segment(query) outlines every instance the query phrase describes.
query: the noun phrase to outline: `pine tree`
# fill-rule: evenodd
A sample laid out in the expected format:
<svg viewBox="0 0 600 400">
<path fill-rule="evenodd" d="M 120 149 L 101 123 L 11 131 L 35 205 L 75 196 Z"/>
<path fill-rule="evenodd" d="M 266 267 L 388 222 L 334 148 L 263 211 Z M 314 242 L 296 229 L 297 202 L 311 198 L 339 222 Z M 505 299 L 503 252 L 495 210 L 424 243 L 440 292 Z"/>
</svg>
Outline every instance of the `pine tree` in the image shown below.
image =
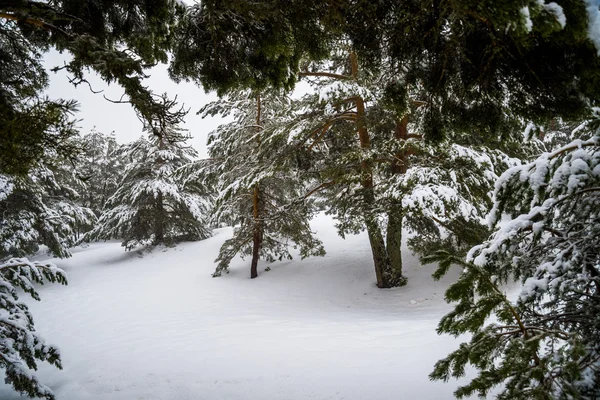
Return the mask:
<svg viewBox="0 0 600 400">
<path fill-rule="evenodd" d="M 85 73 L 91 68 L 107 83 L 116 82 L 126 91 L 121 101 L 130 103 L 147 122 L 163 117 L 166 111 L 143 81 L 146 77 L 144 71 L 155 63 L 167 61 L 167 51 L 171 45 L 173 27 L 184 8 L 180 2 L 172 0 L 160 0 L 149 2 L 138 0 L 97 1 L 87 0 L 28 1 L 11 0 L 0 3 L 0 130 L 0 167 L 4 172 L 25 174 L 34 163 L 43 156 L 44 150 L 51 147 L 64 152 L 64 143 L 70 132 L 61 129 L 61 120 L 74 110 L 74 102 L 45 99 L 43 92 L 49 77 L 42 64 L 42 54 L 52 48 L 70 53 L 72 59 L 65 65 L 54 69 L 65 69 L 71 75 L 70 82 L 76 85 L 86 84 Z M 21 155 L 15 161 L 14 154 Z M 13 159 L 6 165 L 3 161 Z"/>
<path fill-rule="evenodd" d="M 79 194 L 77 190 L 77 177 L 70 177 L 76 182 L 70 182 L 67 178 L 69 174 L 64 164 L 66 160 L 54 159 L 48 154 L 49 158 L 35 168 L 25 177 L 0 175 L 4 185 L 0 199 L 0 212 L 3 217 L 0 221 L 0 259 L 11 257 L 24 257 L 39 250 L 41 245 L 47 246 L 48 252 L 59 258 L 70 257 L 68 248 L 74 245 L 82 228 L 93 225 L 95 216 L 91 209 L 79 205 Z"/>
<path fill-rule="evenodd" d="M 497 179 L 507 169 L 536 154 L 544 147 L 540 141 L 524 142 L 522 132 L 514 130 L 495 135 L 478 132 L 447 132 L 446 137 L 438 142 L 425 139 L 428 121 L 420 100 L 413 100 L 411 106 L 403 113 L 403 119 L 395 118 L 396 124 L 392 137 L 389 125 L 378 123 L 386 114 L 388 119 L 392 119 L 396 111 L 384 101 L 374 104 L 381 109 L 372 116 L 371 123 L 380 144 L 377 153 L 388 157 L 392 154 L 396 164 L 391 168 L 381 168 L 380 197 L 389 204 L 390 209 L 398 208 L 395 214 L 400 215 L 404 229 L 416 235 L 408 240 L 408 248 L 421 256 L 430 254 L 439 249 L 445 249 L 455 254 L 464 254 L 473 246 L 484 240 L 491 233 L 484 219 L 491 206 L 494 186 Z M 415 93 L 413 99 L 419 99 L 423 94 Z M 509 119 L 516 117 L 508 115 Z"/>
<path fill-rule="evenodd" d="M 1 173 L 24 176 L 48 150 L 53 150 L 65 155 L 73 152 L 70 139 L 74 137 L 76 133 L 70 118 L 78 107 L 74 101 L 52 100 L 42 95 L 42 91 L 47 86 L 48 76 L 41 63 L 42 51 L 29 41 L 13 32 L 13 23 L 5 22 L 0 18 L 0 169 Z"/>
<path fill-rule="evenodd" d="M 66 284 L 66 275 L 52 263 L 31 262 L 24 257 L 39 250 L 41 245 L 45 245 L 51 254 L 61 258 L 70 256 L 68 249 L 75 241 L 77 228 L 82 225 L 91 224 L 94 216 L 90 210 L 78 205 L 76 191 L 66 183 L 63 177 L 64 162 L 47 153 L 47 158 L 25 176 L 0 175 L 0 274 L 0 310 L 2 314 L 0 325 L 0 368 L 5 370 L 5 381 L 17 391 L 32 397 L 55 399 L 52 391 L 40 382 L 32 371 L 37 369 L 38 360 L 61 368 L 60 354 L 56 347 L 45 344 L 44 340 L 35 332 L 33 318 L 25 304 L 19 301 L 17 289 L 21 289 L 35 299 L 40 300 L 33 284 L 42 284 L 46 281 Z"/>
<path fill-rule="evenodd" d="M 177 173 L 178 169 L 183 168 L 198 156 L 194 149 L 184 144 L 189 137 L 177 125 L 182 122 L 186 112 L 180 109 L 177 113 L 171 113 L 173 119 L 156 121 L 153 125 L 144 127 L 149 137 L 144 137 L 122 148 L 122 156 L 127 162 L 123 176 L 114 195 L 107 200 L 105 208 L 95 228 L 86 236 L 86 240 L 100 239 L 105 240 L 117 238 L 122 240 L 122 244 L 128 251 L 138 245 L 172 244 L 184 240 L 199 240 L 211 236 L 205 222 L 209 205 L 208 193 L 200 191 L 198 187 L 184 184 Z M 171 108 L 177 104 L 163 96 L 164 107 Z"/>
<path fill-rule="evenodd" d="M 464 267 L 464 271 L 457 282 L 448 289 L 446 296 L 449 301 L 457 302 L 455 309 L 441 320 L 437 332 L 458 335 L 468 332 L 472 334 L 472 339 L 437 364 L 430 378 L 446 380 L 463 375 L 467 363 L 480 371 L 477 377 L 456 391 L 457 398 L 476 393 L 484 397 L 492 387 L 503 384 L 499 399 L 552 399 L 597 398 L 600 394 L 600 305 L 598 298 L 600 283 L 600 218 L 600 137 L 597 132 L 587 139 L 580 139 L 542 155 L 534 161 L 513 167 L 505 172 L 497 182 L 489 223 L 497 228 L 487 241 L 471 249 L 465 260 L 442 252 L 428 258 L 441 263 L 436 275 L 441 277 L 453 262 Z M 499 286 L 514 279 L 524 284 L 516 300 L 509 299 Z M 489 322 L 488 317 L 493 314 L 497 322 Z"/>
<path fill-rule="evenodd" d="M 78 158 L 76 164 L 76 173 L 79 178 L 85 185 L 85 192 L 81 199 L 83 205 L 93 210 L 96 215 L 99 216 L 107 201 L 115 192 L 120 181 L 124 165 L 124 160 L 122 160 L 118 151 L 119 147 L 113 134 L 107 135 L 97 131 L 93 130 L 81 138 L 80 143 L 83 150 L 82 154 Z"/>
<path fill-rule="evenodd" d="M 314 79 L 315 93 L 308 95 L 296 105 L 298 117 L 294 129 L 297 146 L 305 148 L 317 162 L 319 185 L 311 192 L 328 198 L 328 212 L 334 214 L 338 221 L 338 231 L 343 236 L 348 233 L 356 233 L 363 230 L 367 231 L 372 253 L 378 287 L 386 288 L 404 285 L 406 281 L 402 274 L 399 237 L 384 237 L 380 216 L 386 212 L 377 195 L 378 176 L 376 163 L 379 161 L 374 149 L 376 145 L 369 119 L 370 106 L 374 101 L 373 90 L 377 90 L 370 74 L 359 71 L 359 64 L 356 54 L 340 41 L 339 51 L 328 65 L 310 65 L 300 75 Z M 393 157 L 389 157 L 389 165 L 393 164 Z M 389 252 L 393 248 L 399 251 Z"/>
<path fill-rule="evenodd" d="M 4 316 L 0 326 L 0 367 L 6 368 L 6 382 L 11 383 L 16 390 L 32 397 L 54 398 L 52 392 L 38 381 L 29 369 L 36 369 L 36 360 L 46 361 L 60 368 L 60 358 L 56 348 L 44 344 L 33 328 L 33 320 L 25 305 L 18 302 L 16 288 L 20 288 L 37 298 L 33 283 L 42 283 L 43 279 L 66 283 L 64 274 L 50 264 L 32 263 L 20 256 L 36 251 L 40 245 L 46 245 L 51 253 L 59 257 L 69 257 L 68 248 L 76 239 L 78 227 L 91 224 L 93 213 L 77 204 L 77 193 L 69 187 L 68 170 L 56 169 L 48 159 L 64 158 L 72 159 L 77 151 L 73 138 L 76 132 L 70 117 L 76 109 L 75 101 L 51 100 L 42 95 L 49 79 L 42 63 L 42 53 L 51 48 L 69 52 L 74 58 L 63 68 L 72 74 L 71 82 L 76 85 L 86 82 L 84 74 L 88 69 L 94 70 L 107 82 L 117 82 L 124 88 L 127 98 L 147 123 L 170 117 L 168 112 L 143 83 L 145 68 L 159 61 L 166 62 L 171 35 L 171 31 L 180 3 L 170 0 L 146 1 L 82 1 L 78 0 L 32 1 L 9 0 L 0 3 L 0 216 L 0 307 Z"/>
<path fill-rule="evenodd" d="M 233 114 L 234 121 L 219 127 L 209 138 L 209 152 L 212 162 L 207 168 L 216 181 L 219 194 L 215 207 L 215 221 L 231 221 L 239 224 L 234 231 L 234 236 L 223 244 L 217 259 L 218 265 L 214 276 L 220 276 L 236 255 L 251 256 L 251 278 L 258 277 L 258 263 L 260 258 L 270 262 L 287 258 L 291 259 L 290 247 L 299 248 L 301 257 L 325 254 L 320 241 L 313 237 L 309 224 L 311 209 L 302 197 L 306 190 L 297 170 L 296 148 L 288 144 L 289 132 L 282 123 L 289 116 L 289 99 L 278 91 L 259 94 L 242 91 L 225 99 L 208 105 L 203 109 L 204 115 Z"/>
<path fill-rule="evenodd" d="M 326 40 L 328 33 L 319 20 L 319 16 L 327 7 L 327 3 L 319 3 L 297 0 L 282 2 L 272 0 L 256 2 L 232 0 L 207 0 L 190 6 L 177 25 L 173 49 L 174 57 L 169 69 L 171 77 L 177 81 L 190 79 L 207 90 L 215 90 L 221 96 L 233 91 L 248 89 L 260 91 L 273 87 L 291 90 L 297 78 L 298 63 L 306 53 L 317 59 L 326 54 Z"/>
<path fill-rule="evenodd" d="M 67 284 L 66 276 L 64 272 L 51 263 L 31 262 L 23 258 L 11 258 L 0 262 L 0 309 L 2 313 L 2 320 L 0 326 L 0 368 L 5 370 L 5 382 L 12 385 L 15 390 L 32 398 L 38 397 L 50 400 L 56 399 L 50 388 L 39 382 L 32 370 L 37 370 L 37 361 L 44 361 L 62 370 L 62 366 L 59 349 L 46 343 L 35 331 L 33 319 L 26 304 L 18 300 L 18 288 L 31 295 L 35 300 L 40 300 L 39 296 L 35 289 L 34 284 L 42 284 L 46 281 Z"/>
<path fill-rule="evenodd" d="M 411 249 L 422 254 L 441 246 L 464 251 L 484 239 L 488 231 L 482 222 L 490 202 L 494 182 L 498 175 L 511 164 L 510 157 L 500 150 L 492 150 L 493 141 L 478 134 L 451 133 L 446 140 L 437 143 L 423 140 L 426 122 L 418 92 L 414 94 L 409 108 L 400 108 L 389 100 L 380 75 L 359 70 L 359 61 L 353 52 L 348 58 L 347 42 L 342 42 L 336 57 L 323 64 L 308 64 L 300 74 L 311 80 L 314 92 L 295 103 L 294 139 L 300 148 L 305 149 L 315 172 L 316 185 L 312 195 L 324 198 L 328 212 L 336 215 L 340 235 L 367 230 L 373 255 L 378 287 L 390 287 L 403 285 L 401 244 L 404 230 L 418 234 L 408 243 Z M 508 148 L 508 137 L 504 146 Z"/>
<path fill-rule="evenodd" d="M 361 70 L 382 73 L 384 85 L 394 103 L 404 106 L 410 102 L 412 89 L 419 88 L 425 93 L 423 111 L 427 120 L 425 135 L 427 139 L 441 140 L 448 132 L 464 131 L 501 132 L 516 122 L 511 116 L 518 115 L 522 120 L 540 123 L 557 116 L 572 119 L 588 116 L 588 104 L 596 105 L 600 86 L 597 71 L 600 64 L 597 19 L 598 7 L 591 2 L 580 0 L 547 3 L 541 0 L 503 1 L 492 0 L 426 1 L 412 0 L 399 2 L 395 0 L 283 1 L 215 0 L 203 2 L 190 8 L 177 31 L 178 38 L 171 70 L 173 77 L 191 79 L 223 94 L 232 88 L 290 87 L 298 77 L 297 73 L 306 60 L 318 61 L 330 58 L 338 45 L 332 38 L 344 37 L 361 60 Z M 504 113 L 509 98 L 512 114 Z"/>
</svg>

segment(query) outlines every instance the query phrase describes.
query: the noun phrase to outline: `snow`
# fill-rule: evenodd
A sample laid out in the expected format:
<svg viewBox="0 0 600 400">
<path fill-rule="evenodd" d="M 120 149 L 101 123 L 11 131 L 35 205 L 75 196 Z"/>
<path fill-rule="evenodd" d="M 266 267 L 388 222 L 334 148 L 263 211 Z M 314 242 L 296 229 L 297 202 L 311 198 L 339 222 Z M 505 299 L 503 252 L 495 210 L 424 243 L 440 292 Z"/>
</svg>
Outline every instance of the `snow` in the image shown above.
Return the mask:
<svg viewBox="0 0 600 400">
<path fill-rule="evenodd" d="M 2 201 L 6 199 L 12 192 L 14 188 L 14 185 L 11 178 L 7 176 L 3 175 L 0 174 L 0 201 Z"/>
<path fill-rule="evenodd" d="M 527 141 L 531 139 L 531 133 L 536 127 L 536 126 L 533 122 L 529 122 L 526 127 L 523 133 L 523 137 L 525 141 Z M 528 18 L 528 23 L 531 24 L 531 20 L 529 19 Z M 528 30 L 529 32 L 531 29 L 531 25 Z M 528 13 L 527 11 L 527 15 L 529 15 Z"/>
<path fill-rule="evenodd" d="M 405 248 L 406 287 L 387 290 L 376 289 L 371 256 L 366 235 L 347 235 L 346 240 L 339 238 L 329 217 L 318 215 L 311 225 L 328 250 L 326 257 L 259 265 L 259 279 L 249 280 L 249 261 L 233 260 L 230 274 L 211 279 L 220 245 L 233 234 L 230 228 L 216 229 L 214 237 L 198 242 L 182 244 L 174 248 L 159 248 L 150 253 L 143 251 L 124 252 L 117 240 L 72 250 L 73 257 L 67 260 L 52 260 L 69 275 L 69 286 L 45 285 L 39 288 L 41 302 L 27 300 L 35 320 L 37 332 L 61 349 L 64 371 L 43 364 L 37 374 L 41 382 L 51 387 L 59 400 L 206 399 L 452 399 L 457 383 L 429 382 L 428 377 L 434 363 L 458 346 L 458 340 L 448 336 L 438 336 L 435 331 L 438 321 L 451 307 L 443 302 L 444 290 L 460 270 L 453 271 L 439 283 L 431 280 L 432 266 L 421 267 Z M 22 399 L 9 387 L 0 383 L 0 398 L 4 400 Z"/>
<path fill-rule="evenodd" d="M 557 21 L 561 26 L 561 28 L 565 28 L 566 26 L 567 21 L 563 8 L 559 5 L 557 3 L 553 2 L 546 4 L 545 4 L 543 0 L 538 0 L 538 3 L 542 5 L 545 10 L 554 15 Z"/>
<path fill-rule="evenodd" d="M 537 0 L 537 6 L 541 7 L 547 12 L 553 15 L 553 16 L 562 28 L 566 28 L 567 19 L 563 9 L 560 5 L 555 2 L 545 3 L 545 0 Z M 524 20 L 524 26 L 527 33 L 531 32 L 533 27 L 533 21 L 532 23 L 530 8 L 527 6 L 525 6 L 519 10 Z M 529 124 L 525 133 L 528 134 L 531 129 Z M 589 3 L 595 0 L 585 0 Z"/>
<path fill-rule="evenodd" d="M 531 32 L 533 25 L 531 18 L 530 11 L 528 6 L 524 6 L 520 11 L 524 19 L 525 23 L 525 28 L 527 32 Z"/>
<path fill-rule="evenodd" d="M 586 8 L 588 15 L 589 22 L 588 31 L 588 36 L 592 42 L 593 42 L 600 55 L 600 0 L 585 0 Z"/>
</svg>

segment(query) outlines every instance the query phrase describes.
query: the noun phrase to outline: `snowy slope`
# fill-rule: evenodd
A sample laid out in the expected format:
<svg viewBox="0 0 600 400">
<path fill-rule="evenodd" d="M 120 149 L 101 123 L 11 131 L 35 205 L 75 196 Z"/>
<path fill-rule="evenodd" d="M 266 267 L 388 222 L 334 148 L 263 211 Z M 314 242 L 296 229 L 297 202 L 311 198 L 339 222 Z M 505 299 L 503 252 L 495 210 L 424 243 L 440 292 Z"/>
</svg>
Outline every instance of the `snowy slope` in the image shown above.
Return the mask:
<svg viewBox="0 0 600 400">
<path fill-rule="evenodd" d="M 220 229 L 208 240 L 155 250 L 151 253 L 125 252 L 118 242 L 99 243 L 75 250 L 72 259 L 55 261 L 68 272 L 70 286 L 46 285 L 40 289 L 41 303 L 29 301 L 38 331 L 50 342 L 60 346 L 65 369 L 60 371 L 42 365 L 38 376 L 54 390 L 60 400 L 100 399 L 105 400 L 171 399 L 175 400 L 278 399 L 395 399 L 451 399 L 456 383 L 431 383 L 427 377 L 435 361 L 459 345 L 452 337 L 441 337 L 434 333 L 438 320 L 450 308 L 443 301 L 443 292 L 452 276 L 441 282 L 434 282 L 430 277 L 433 267 L 422 267 L 406 252 L 405 267 L 409 282 L 407 287 L 389 290 L 377 290 L 366 235 L 350 236 L 345 241 L 337 236 L 331 220 L 322 214 L 312 223 L 328 253 L 325 257 L 271 264 L 272 271 L 264 272 L 265 264 L 259 270 L 259 279 L 249 280 L 249 260 L 237 260 L 231 267 L 231 273 L 220 278 L 211 278 L 219 246 L 231 233 L 231 229 Z M 0 383 L 0 400 L 21 399 L 9 387 Z"/>
</svg>

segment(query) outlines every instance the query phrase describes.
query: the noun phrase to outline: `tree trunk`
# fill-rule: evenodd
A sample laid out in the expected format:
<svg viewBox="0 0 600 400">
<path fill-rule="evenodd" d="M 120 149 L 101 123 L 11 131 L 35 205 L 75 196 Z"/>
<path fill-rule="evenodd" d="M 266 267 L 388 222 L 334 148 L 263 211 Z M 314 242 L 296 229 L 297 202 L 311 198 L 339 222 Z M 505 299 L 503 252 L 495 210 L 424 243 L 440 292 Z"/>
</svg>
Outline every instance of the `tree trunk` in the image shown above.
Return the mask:
<svg viewBox="0 0 600 400">
<path fill-rule="evenodd" d="M 260 193 L 258 184 L 256 185 L 254 190 L 253 197 L 253 213 L 254 221 L 253 242 L 253 246 L 251 266 L 251 279 L 257 278 L 258 274 L 257 270 L 259 258 L 259 254 L 262 243 L 262 228 L 259 219 L 259 195 Z"/>
<path fill-rule="evenodd" d="M 251 267 L 251 280 L 259 276 L 257 271 L 263 235 L 262 229 L 263 229 L 260 219 L 260 185 L 256 184 L 252 195 L 253 201 L 253 245 Z M 259 146 L 261 140 L 260 136 L 261 126 L 261 100 L 260 95 L 256 95 L 256 111 L 257 141 Z"/>
<path fill-rule="evenodd" d="M 374 211 L 375 203 L 375 198 L 371 162 L 366 159 L 361 162 L 361 184 L 363 191 L 363 197 L 365 208 L 363 212 L 371 249 L 377 281 L 378 288 L 387 288 L 392 287 L 389 278 L 390 263 L 383 236 Z M 362 97 L 356 97 L 357 121 L 357 127 L 360 143 L 360 147 L 366 152 L 371 146 L 369 137 L 365 122 L 365 104 Z M 352 77 L 356 79 L 358 72 L 358 65 L 356 55 L 353 51 L 351 57 Z"/>
<path fill-rule="evenodd" d="M 371 208 L 364 211 L 364 217 L 372 253 L 378 288 L 390 288 L 389 275 L 388 271 L 390 268 L 389 259 L 383 237 L 376 216 L 372 210 L 372 207 L 374 203 L 372 186 L 369 190 L 363 186 L 363 189 L 365 189 L 364 196 L 366 207 Z"/>
<path fill-rule="evenodd" d="M 164 242 L 164 227 L 166 219 L 165 215 L 165 211 L 163 201 L 163 194 L 159 191 L 155 200 L 155 206 L 156 216 L 154 226 L 154 245 L 159 244 Z M 158 171 L 164 163 L 163 159 L 159 157 L 157 160 L 156 167 Z M 159 150 L 163 150 L 165 147 L 162 135 L 159 139 L 159 144 L 158 146 Z"/>
<path fill-rule="evenodd" d="M 393 286 L 403 286 L 406 282 L 406 278 L 402 276 L 402 250 L 401 252 L 403 219 L 401 201 L 399 200 L 393 200 L 390 208 L 388 212 L 388 224 L 386 236 L 386 245 L 390 261 L 390 280 Z M 406 152 L 404 150 L 395 154 L 395 158 L 392 164 L 392 174 L 405 174 L 407 170 Z M 408 121 L 408 117 L 404 116 L 402 120 L 397 122 L 395 134 L 396 139 L 401 140 L 406 140 L 408 134 L 407 129 Z"/>
<path fill-rule="evenodd" d="M 403 219 L 401 206 L 397 204 L 394 204 L 388 213 L 388 224 L 386 236 L 386 246 L 390 265 L 389 274 L 387 278 L 388 287 L 394 287 L 406 285 L 406 279 L 402 273 L 403 264 L 402 263 L 402 253 L 401 249 L 402 241 L 402 223 Z"/>
<path fill-rule="evenodd" d="M 163 196 L 161 192 L 159 192 L 156 198 L 156 216 L 154 226 L 154 244 L 156 245 L 164 242 L 164 226 L 165 218 L 164 213 Z"/>
</svg>

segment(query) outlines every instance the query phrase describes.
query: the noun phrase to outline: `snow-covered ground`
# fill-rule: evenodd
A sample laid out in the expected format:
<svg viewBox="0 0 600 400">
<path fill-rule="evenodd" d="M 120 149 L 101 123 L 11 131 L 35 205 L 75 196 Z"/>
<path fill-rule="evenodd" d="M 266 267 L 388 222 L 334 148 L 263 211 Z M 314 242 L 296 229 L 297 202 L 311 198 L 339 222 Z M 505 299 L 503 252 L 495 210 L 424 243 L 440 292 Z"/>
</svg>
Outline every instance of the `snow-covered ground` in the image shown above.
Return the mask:
<svg viewBox="0 0 600 400">
<path fill-rule="evenodd" d="M 437 336 L 435 329 L 440 317 L 451 308 L 443 300 L 444 289 L 458 272 L 454 270 L 444 281 L 434 282 L 430 277 L 434 267 L 420 267 L 418 261 L 405 250 L 405 268 L 409 286 L 390 290 L 377 289 L 366 235 L 350 236 L 344 241 L 336 235 L 331 218 L 321 215 L 312 224 L 327 249 L 326 257 L 273 263 L 270 272 L 264 272 L 265 264 L 259 265 L 259 279 L 249 280 L 249 260 L 236 260 L 231 267 L 231 273 L 220 278 L 211 278 L 219 247 L 231 233 L 231 229 L 220 229 L 208 240 L 145 252 L 125 252 L 118 242 L 99 243 L 75 250 L 72 259 L 54 261 L 69 274 L 69 286 L 47 285 L 40 288 L 41 302 L 29 301 L 38 332 L 48 341 L 60 347 L 64 365 L 62 371 L 43 365 L 38 373 L 42 382 L 53 388 L 59 400 L 136 400 L 147 399 L 184 400 L 271 399 L 424 400 L 451 399 L 457 383 L 430 382 L 427 377 L 436 361 L 457 347 L 459 342 L 449 336 Z M 9 388 L 0 382 L 0 400 L 22 399 Z"/>
</svg>

